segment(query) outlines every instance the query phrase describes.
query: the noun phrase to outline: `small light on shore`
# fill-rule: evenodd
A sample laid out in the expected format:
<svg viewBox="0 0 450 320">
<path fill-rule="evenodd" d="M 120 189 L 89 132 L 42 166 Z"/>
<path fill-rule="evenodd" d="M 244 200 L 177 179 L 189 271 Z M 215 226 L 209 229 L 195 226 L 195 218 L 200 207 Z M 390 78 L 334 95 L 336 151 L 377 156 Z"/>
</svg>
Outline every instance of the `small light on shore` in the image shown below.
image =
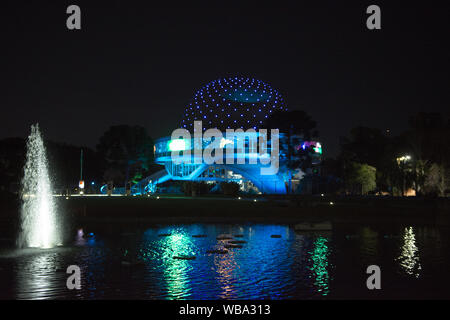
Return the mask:
<svg viewBox="0 0 450 320">
<path fill-rule="evenodd" d="M 161 197 L 157 196 L 157 200 L 158 199 Z"/>
<path fill-rule="evenodd" d="M 323 197 L 324 195 L 322 192 L 321 196 Z"/>
<path fill-rule="evenodd" d="M 332 202 L 328 203 L 331 205 L 334 205 L 334 203 Z"/>
<path fill-rule="evenodd" d="M 241 198 L 242 197 L 238 197 L 239 201 Z"/>
<path fill-rule="evenodd" d="M 254 202 L 257 202 L 256 198 L 255 200 L 254 198 Z"/>
</svg>

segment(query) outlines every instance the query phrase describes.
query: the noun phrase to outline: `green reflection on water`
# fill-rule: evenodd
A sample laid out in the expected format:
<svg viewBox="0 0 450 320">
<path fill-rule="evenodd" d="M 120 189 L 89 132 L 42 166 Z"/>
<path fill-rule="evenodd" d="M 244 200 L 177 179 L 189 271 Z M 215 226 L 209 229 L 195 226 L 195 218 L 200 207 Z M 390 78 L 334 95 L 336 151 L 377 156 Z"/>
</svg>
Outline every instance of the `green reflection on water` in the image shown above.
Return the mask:
<svg viewBox="0 0 450 320">
<path fill-rule="evenodd" d="M 328 243 L 328 239 L 320 235 L 314 242 L 314 248 L 311 254 L 311 259 L 313 263 L 311 270 L 315 278 L 314 284 L 317 288 L 317 290 L 321 295 L 325 296 L 329 294 L 329 282 L 328 261 L 329 250 Z"/>
<path fill-rule="evenodd" d="M 162 278 L 165 283 L 164 287 L 166 299 L 184 299 L 188 298 L 190 290 L 190 278 L 189 271 L 193 268 L 192 263 L 196 260 L 190 260 L 174 259 L 174 257 L 187 256 L 195 256 L 198 251 L 198 249 L 187 234 L 182 230 L 172 230 L 169 236 L 162 236 L 156 240 L 148 243 L 145 249 L 141 250 L 141 255 L 144 260 L 153 260 L 159 262 L 159 267 L 162 273 Z"/>
<path fill-rule="evenodd" d="M 191 266 L 191 262 L 187 260 L 174 259 L 173 256 L 182 256 L 193 255 L 195 254 L 194 245 L 189 237 L 185 234 L 180 232 L 181 233 L 175 233 L 170 236 L 160 239 L 159 246 L 163 249 L 162 253 L 162 257 L 164 278 L 167 284 L 168 298 L 171 299 L 179 299 L 185 297 L 189 289 L 189 279 L 188 272 Z"/>
</svg>

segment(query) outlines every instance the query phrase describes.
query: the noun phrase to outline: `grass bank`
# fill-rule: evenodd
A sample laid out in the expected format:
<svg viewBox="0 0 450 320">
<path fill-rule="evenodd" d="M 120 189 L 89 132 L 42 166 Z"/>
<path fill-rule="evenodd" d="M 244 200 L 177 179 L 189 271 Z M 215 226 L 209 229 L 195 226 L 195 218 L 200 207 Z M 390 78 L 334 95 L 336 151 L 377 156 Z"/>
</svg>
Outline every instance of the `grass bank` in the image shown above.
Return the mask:
<svg viewBox="0 0 450 320">
<path fill-rule="evenodd" d="M 148 197 L 81 197 L 61 198 L 60 203 L 71 216 L 80 221 L 98 221 L 102 220 L 110 222 L 133 221 L 173 222 L 246 222 L 294 223 L 300 221 L 312 221 L 329 220 L 335 222 L 357 223 L 362 222 L 396 222 L 433 224 L 437 223 L 450 225 L 450 208 L 448 199 L 389 198 L 366 198 L 362 197 L 354 198 L 345 197 L 341 198 L 313 196 L 293 197 L 278 197 L 272 196 L 248 198 L 204 197 L 192 197 L 159 195 Z"/>
<path fill-rule="evenodd" d="M 291 223 L 328 220 L 337 223 L 406 223 L 410 224 L 419 223 L 442 226 L 450 226 L 450 199 L 442 198 L 438 199 L 377 197 L 332 197 L 310 196 L 270 196 L 246 198 L 234 198 L 219 196 L 189 197 L 174 195 L 154 195 L 150 197 L 88 197 L 57 197 L 59 212 L 68 219 L 79 222 L 122 223 L 128 222 L 181 223 L 207 222 L 216 223 L 245 222 L 280 223 Z M 18 228 L 20 201 L 15 197 L 2 198 L 0 216 L 0 232 L 4 234 Z"/>
</svg>

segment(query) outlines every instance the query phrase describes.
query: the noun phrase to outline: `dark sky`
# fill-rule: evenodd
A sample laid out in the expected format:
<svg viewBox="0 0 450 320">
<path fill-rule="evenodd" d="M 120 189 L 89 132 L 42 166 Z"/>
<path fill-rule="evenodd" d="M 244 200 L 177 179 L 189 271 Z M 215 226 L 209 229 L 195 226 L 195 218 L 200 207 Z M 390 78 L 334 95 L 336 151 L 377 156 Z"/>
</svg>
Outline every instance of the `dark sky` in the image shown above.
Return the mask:
<svg viewBox="0 0 450 320">
<path fill-rule="evenodd" d="M 351 128 L 360 125 L 389 129 L 395 134 L 406 128 L 408 116 L 420 111 L 437 111 L 449 117 L 450 93 L 449 6 L 442 2 L 427 1 L 420 4 L 409 1 L 372 2 L 357 1 L 297 1 L 295 6 L 276 6 L 276 0 L 270 5 L 247 1 L 245 6 L 222 1 L 204 6 L 192 1 L 180 5 L 169 1 L 165 7 L 152 6 L 153 1 L 58 1 L 2 2 L 0 27 L 1 41 L 1 97 L 0 138 L 27 135 L 31 123 L 39 122 L 47 139 L 94 147 L 102 133 L 111 125 L 124 124 L 145 126 L 153 138 L 170 134 L 179 124 L 183 110 L 197 89 L 212 80 L 225 76 L 243 75 L 261 79 L 278 89 L 285 98 L 289 109 L 304 109 L 317 121 L 324 152 L 333 155 L 337 152 L 338 136 L 347 135 Z M 82 12 L 82 31 L 69 31 L 66 27 L 66 7 L 71 4 L 80 5 Z M 366 9 L 369 4 L 379 4 L 382 12 L 382 30 L 371 31 L 366 28 Z"/>
</svg>

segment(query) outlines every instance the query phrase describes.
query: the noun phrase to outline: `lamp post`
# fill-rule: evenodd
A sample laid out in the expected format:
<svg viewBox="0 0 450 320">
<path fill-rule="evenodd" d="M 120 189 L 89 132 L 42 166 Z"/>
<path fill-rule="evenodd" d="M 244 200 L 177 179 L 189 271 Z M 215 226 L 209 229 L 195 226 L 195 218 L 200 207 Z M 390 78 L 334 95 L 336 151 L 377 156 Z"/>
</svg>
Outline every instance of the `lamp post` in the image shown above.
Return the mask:
<svg viewBox="0 0 450 320">
<path fill-rule="evenodd" d="M 80 158 L 80 179 L 79 184 L 80 192 L 81 196 L 84 192 L 84 187 L 85 187 L 83 179 L 83 149 L 81 149 Z"/>
</svg>

